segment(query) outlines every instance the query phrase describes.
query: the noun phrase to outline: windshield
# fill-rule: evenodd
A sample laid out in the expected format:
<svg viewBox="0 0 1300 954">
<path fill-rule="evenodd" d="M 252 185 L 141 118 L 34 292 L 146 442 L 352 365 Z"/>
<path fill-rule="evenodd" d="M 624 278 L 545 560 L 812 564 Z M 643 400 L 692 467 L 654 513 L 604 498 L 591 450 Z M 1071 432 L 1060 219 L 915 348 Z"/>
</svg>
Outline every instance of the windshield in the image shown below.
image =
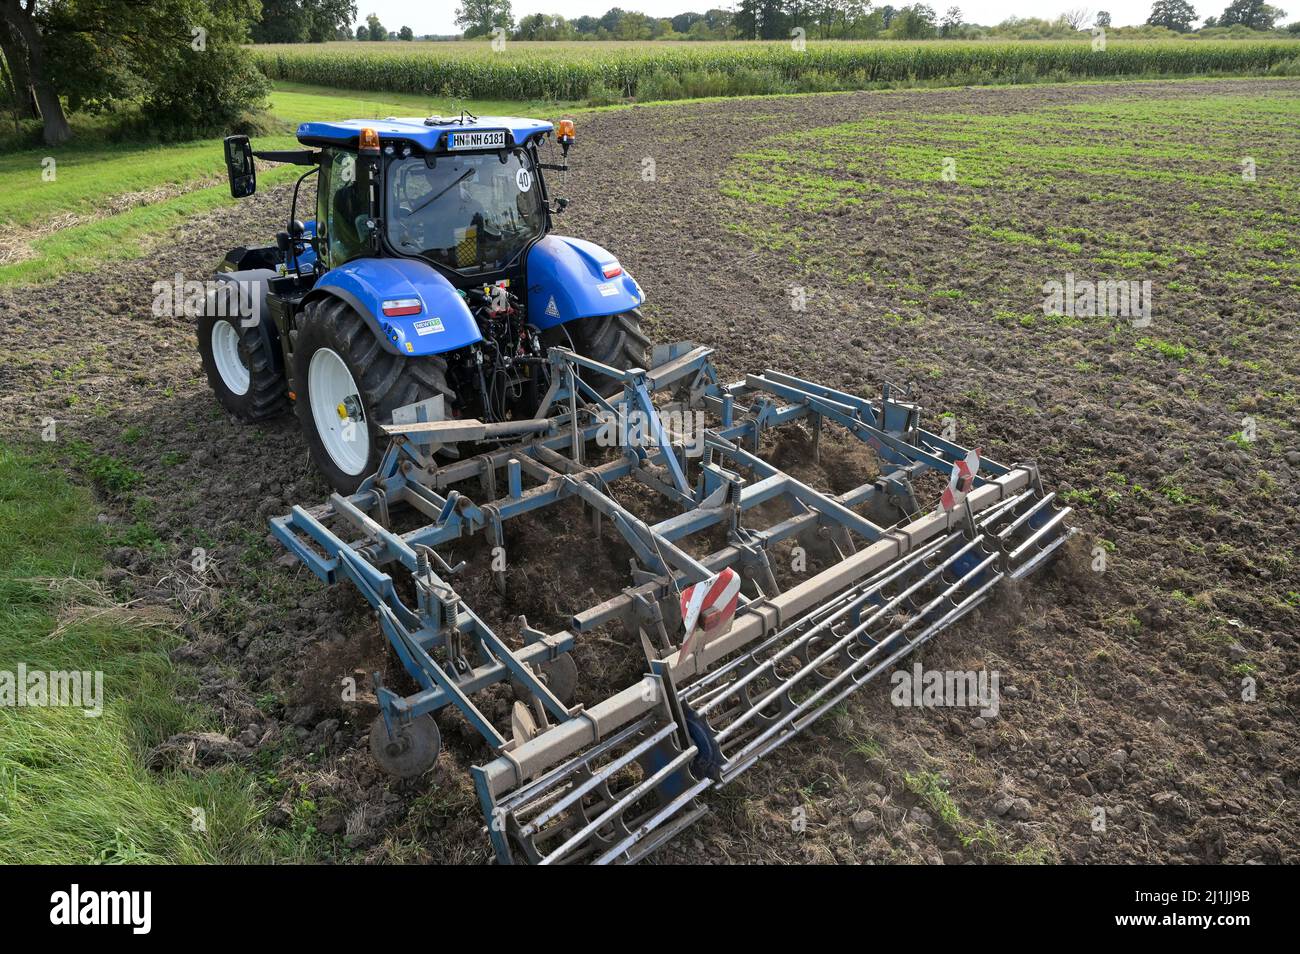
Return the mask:
<svg viewBox="0 0 1300 954">
<path fill-rule="evenodd" d="M 544 232 L 544 217 L 540 191 L 527 156 L 521 149 L 507 152 L 469 153 L 398 159 L 388 163 L 386 227 L 390 243 L 407 254 L 420 254 L 435 262 L 467 274 L 497 271 L 509 265 L 530 241 Z"/>
</svg>

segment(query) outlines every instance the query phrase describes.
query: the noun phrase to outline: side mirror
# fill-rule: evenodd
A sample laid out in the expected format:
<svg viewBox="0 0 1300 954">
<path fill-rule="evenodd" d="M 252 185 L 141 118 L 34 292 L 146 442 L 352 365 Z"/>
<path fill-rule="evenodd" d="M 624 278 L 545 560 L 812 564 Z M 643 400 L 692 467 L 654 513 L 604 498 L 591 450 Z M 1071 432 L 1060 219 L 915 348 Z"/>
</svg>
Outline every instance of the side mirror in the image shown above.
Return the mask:
<svg viewBox="0 0 1300 954">
<path fill-rule="evenodd" d="M 256 176 L 252 148 L 248 137 L 243 135 L 227 137 L 224 141 L 225 159 L 232 197 L 241 198 L 253 195 L 256 189 Z"/>
</svg>

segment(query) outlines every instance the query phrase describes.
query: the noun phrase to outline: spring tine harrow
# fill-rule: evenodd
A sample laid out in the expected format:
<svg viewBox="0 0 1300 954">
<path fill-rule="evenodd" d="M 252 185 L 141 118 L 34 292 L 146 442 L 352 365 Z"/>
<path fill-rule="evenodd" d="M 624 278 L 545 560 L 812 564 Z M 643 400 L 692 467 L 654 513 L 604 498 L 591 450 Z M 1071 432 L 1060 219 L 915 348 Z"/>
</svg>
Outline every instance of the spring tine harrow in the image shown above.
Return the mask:
<svg viewBox="0 0 1300 954">
<path fill-rule="evenodd" d="M 495 753 L 472 771 L 495 857 L 500 863 L 633 863 L 648 856 L 708 810 L 707 792 L 734 780 L 855 691 L 988 601 L 1002 581 L 1024 579 L 1058 553 L 1074 532 L 1031 463 L 1004 467 L 922 428 L 919 409 L 890 392 L 874 401 L 771 370 L 724 385 L 704 348 L 684 343 L 656 350 L 655 368 L 618 370 L 556 347 L 549 352 L 551 386 L 533 419 L 517 422 L 392 425 L 393 442 L 380 469 L 353 495 L 273 519 L 272 532 L 324 582 L 351 581 L 375 609 L 381 629 L 420 688 L 403 696 L 375 680 L 381 714 L 372 730 L 372 750 L 385 769 L 416 775 L 436 759 L 438 734 L 422 722 L 447 705 L 457 706 Z M 630 585 L 593 606 L 575 608 L 567 628 L 545 633 L 520 618 L 520 640 L 505 639 L 465 605 L 452 582 L 467 569 L 438 550 L 477 533 L 503 548 L 505 522 L 567 500 L 578 500 L 591 516 L 593 531 L 623 542 L 633 564 Z M 833 424 L 875 451 L 881 473 L 842 494 L 830 494 L 778 468 L 761 453 L 766 435 L 792 425 L 810 428 L 816 455 L 824 427 Z M 588 707 L 570 704 L 576 670 L 570 653 L 585 633 L 622 623 L 630 652 L 645 652 L 645 677 Z M 928 472 L 957 480 L 958 462 L 979 460 L 936 512 L 922 513 L 915 485 Z M 734 594 L 737 574 L 742 591 L 723 616 L 696 600 L 690 607 L 702 630 L 683 632 L 682 593 L 692 586 Z M 656 522 L 618 498 L 614 487 L 627 478 L 660 495 L 674 511 Z M 519 698 L 508 726 L 496 726 L 473 697 L 508 679 Z M 787 541 L 822 553 L 820 567 L 792 582 L 772 559 Z M 433 452 L 458 437 L 493 442 L 491 449 L 444 464 Z M 602 396 L 582 378 L 589 371 L 623 383 L 622 395 Z M 493 569 L 497 588 L 509 586 L 509 572 Z M 413 587 L 398 587 L 392 574 L 409 573 Z M 414 517 L 398 528 L 394 513 Z"/>
</svg>

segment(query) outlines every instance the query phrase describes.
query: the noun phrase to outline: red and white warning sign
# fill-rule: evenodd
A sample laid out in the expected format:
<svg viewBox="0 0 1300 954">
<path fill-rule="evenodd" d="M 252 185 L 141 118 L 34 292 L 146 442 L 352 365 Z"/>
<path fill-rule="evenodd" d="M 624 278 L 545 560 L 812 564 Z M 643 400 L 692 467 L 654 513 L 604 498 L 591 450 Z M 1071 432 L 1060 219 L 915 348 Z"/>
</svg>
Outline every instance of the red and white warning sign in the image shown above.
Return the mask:
<svg viewBox="0 0 1300 954">
<path fill-rule="evenodd" d="M 680 658 L 685 659 L 695 648 L 698 634 L 712 636 L 723 631 L 730 626 L 737 609 L 741 579 L 731 568 L 724 568 L 720 573 L 709 579 L 686 588 L 681 594 L 681 609 L 685 634 L 680 651 Z"/>
<path fill-rule="evenodd" d="M 973 449 L 965 459 L 954 463 L 949 482 L 941 496 L 939 512 L 947 512 L 952 510 L 963 501 L 973 486 L 980 462 L 979 449 Z"/>
</svg>

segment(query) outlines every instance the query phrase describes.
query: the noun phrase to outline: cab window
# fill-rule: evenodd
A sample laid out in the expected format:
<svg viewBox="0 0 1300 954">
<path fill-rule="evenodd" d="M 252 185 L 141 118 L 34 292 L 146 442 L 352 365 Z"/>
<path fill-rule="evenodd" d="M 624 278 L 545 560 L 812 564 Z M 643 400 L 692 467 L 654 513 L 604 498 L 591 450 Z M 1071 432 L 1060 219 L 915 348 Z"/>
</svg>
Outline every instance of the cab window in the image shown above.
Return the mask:
<svg viewBox="0 0 1300 954">
<path fill-rule="evenodd" d="M 317 218 L 323 244 L 328 251 L 329 267 L 334 268 L 369 251 L 369 230 L 366 224 L 369 218 L 367 198 L 357 186 L 356 153 L 344 150 L 329 150 L 327 161 L 323 163 L 319 188 Z"/>
<path fill-rule="evenodd" d="M 400 158 L 387 164 L 385 220 L 388 241 L 404 253 L 418 255 L 467 275 L 492 272 L 510 266 L 531 243 L 545 233 L 546 222 L 540 187 L 529 156 L 523 149 Z"/>
</svg>

